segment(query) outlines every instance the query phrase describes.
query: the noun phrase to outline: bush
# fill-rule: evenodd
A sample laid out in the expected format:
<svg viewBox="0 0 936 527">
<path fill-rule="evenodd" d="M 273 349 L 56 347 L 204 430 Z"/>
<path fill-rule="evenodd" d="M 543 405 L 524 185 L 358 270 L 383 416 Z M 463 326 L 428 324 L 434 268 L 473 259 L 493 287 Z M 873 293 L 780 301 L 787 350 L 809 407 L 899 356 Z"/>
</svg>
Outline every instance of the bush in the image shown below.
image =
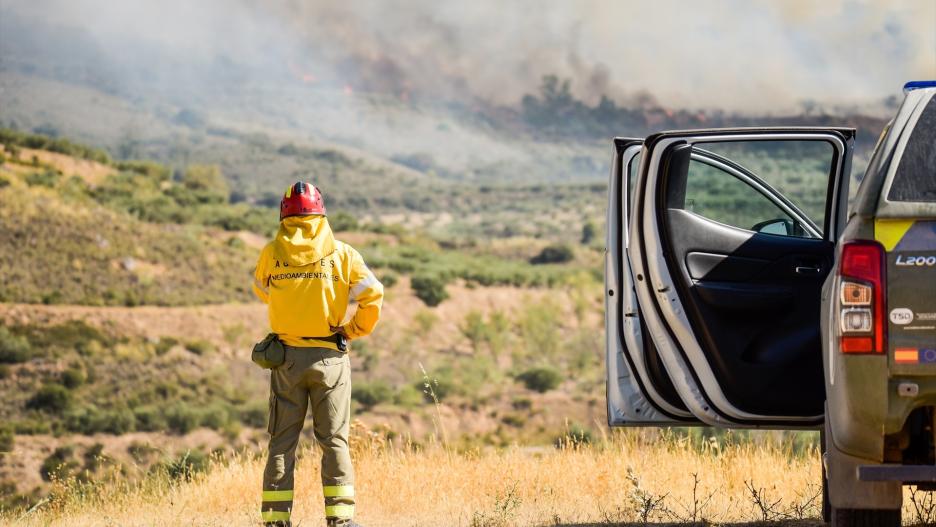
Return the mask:
<svg viewBox="0 0 936 527">
<path fill-rule="evenodd" d="M 543 393 L 558 387 L 562 380 L 560 372 L 553 368 L 549 367 L 535 367 L 521 373 L 516 378 L 523 382 L 528 389 Z"/>
<path fill-rule="evenodd" d="M 185 188 L 193 193 L 197 201 L 203 203 L 228 203 L 230 194 L 228 186 L 218 167 L 213 165 L 190 165 L 182 177 L 182 183 Z"/>
<path fill-rule="evenodd" d="M 441 401 L 445 399 L 454 392 L 455 386 L 452 376 L 452 371 L 448 368 L 444 368 L 428 375 L 428 379 L 424 378 L 415 383 L 414 387 L 422 392 L 424 401 L 432 404 L 436 400 Z"/>
<path fill-rule="evenodd" d="M 594 240 L 597 233 L 597 228 L 595 224 L 591 221 L 587 221 L 583 226 L 582 230 L 581 239 L 581 245 L 588 245 Z"/>
<path fill-rule="evenodd" d="M 73 458 L 74 452 L 73 448 L 69 446 L 64 446 L 58 448 L 44 460 L 40 468 L 40 475 L 44 481 L 51 481 L 53 478 L 58 479 L 64 479 L 74 474 L 80 466 L 78 462 Z"/>
<path fill-rule="evenodd" d="M 593 436 L 592 431 L 574 423 L 562 436 L 557 437 L 554 443 L 557 448 L 570 447 L 576 447 L 589 444 L 593 441 Z"/>
<path fill-rule="evenodd" d="M 198 450 L 189 450 L 177 458 L 166 462 L 162 466 L 171 479 L 188 481 L 197 473 L 206 471 L 209 463 L 208 456 L 204 453 Z"/>
<path fill-rule="evenodd" d="M 25 337 L 12 334 L 6 327 L 0 325 L 0 363 L 16 363 L 25 362 L 29 357 L 31 349 L 30 343 Z"/>
<path fill-rule="evenodd" d="M 445 287 L 445 282 L 441 277 L 432 275 L 421 275 L 412 277 L 411 287 L 418 298 L 424 302 L 427 306 L 434 307 L 438 305 L 449 297 Z"/>
<path fill-rule="evenodd" d="M 339 232 L 354 231 L 358 229 L 359 225 L 357 219 L 353 216 L 343 211 L 339 211 L 339 212 L 329 215 L 328 220 L 331 227 L 335 232 Z"/>
<path fill-rule="evenodd" d="M 62 176 L 60 172 L 52 169 L 49 169 L 42 172 L 29 173 L 25 178 L 26 183 L 30 186 L 41 186 L 51 188 L 57 185 Z"/>
<path fill-rule="evenodd" d="M 177 339 L 170 337 L 160 337 L 155 346 L 155 350 L 154 350 L 157 355 L 163 355 L 168 352 L 171 348 L 175 346 L 179 343 Z"/>
<path fill-rule="evenodd" d="M 88 435 L 99 433 L 105 433 L 119 435 L 134 431 L 136 427 L 135 413 L 126 408 L 103 410 L 92 405 L 88 405 L 67 412 L 65 416 L 65 428 L 72 432 Z"/>
<path fill-rule="evenodd" d="M 178 403 L 166 412 L 167 423 L 170 430 L 178 434 L 186 434 L 194 429 L 199 425 L 200 417 L 196 411 L 188 405 L 183 403 Z"/>
<path fill-rule="evenodd" d="M 240 421 L 246 425 L 256 428 L 262 428 L 266 426 L 269 415 L 269 411 L 268 404 L 264 401 L 257 400 L 246 403 L 237 409 Z"/>
<path fill-rule="evenodd" d="M 78 368 L 68 368 L 61 374 L 61 381 L 64 386 L 69 389 L 74 389 L 84 384 L 87 379 L 87 377 L 84 371 Z"/>
<path fill-rule="evenodd" d="M 203 409 L 200 416 L 199 423 L 201 425 L 214 430 L 219 430 L 225 427 L 228 423 L 230 419 L 230 414 L 228 408 L 221 404 L 211 404 Z"/>
<path fill-rule="evenodd" d="M 387 273 L 382 273 L 379 279 L 382 284 L 385 288 L 391 288 L 399 281 L 399 277 L 396 273 L 390 272 L 385 272 Z"/>
<path fill-rule="evenodd" d="M 148 432 L 162 431 L 167 429 L 167 420 L 160 408 L 153 406 L 142 406 L 133 409 L 133 411 L 137 430 Z"/>
<path fill-rule="evenodd" d="M 193 341 L 186 342 L 185 347 L 186 350 L 200 356 L 206 355 L 211 352 L 213 348 L 212 344 L 204 340 L 197 340 Z"/>
<path fill-rule="evenodd" d="M 34 395 L 27 403 L 27 408 L 36 409 L 41 411 L 60 412 L 68 408 L 71 402 L 71 394 L 65 387 L 57 384 L 47 384 L 38 390 Z"/>
<path fill-rule="evenodd" d="M 12 452 L 15 442 L 15 436 L 13 430 L 9 428 L 5 427 L 0 429 L 0 453 L 5 453 Z"/>
<path fill-rule="evenodd" d="M 369 409 L 378 404 L 388 402 L 393 399 L 393 389 L 383 381 L 376 381 L 371 383 L 359 383 L 355 385 L 352 391 L 352 398 L 360 404 L 365 409 Z"/>
<path fill-rule="evenodd" d="M 534 265 L 545 264 L 550 264 L 565 263 L 574 260 L 574 252 L 568 245 L 562 244 L 554 244 L 546 247 L 536 256 L 529 261 Z"/>
</svg>

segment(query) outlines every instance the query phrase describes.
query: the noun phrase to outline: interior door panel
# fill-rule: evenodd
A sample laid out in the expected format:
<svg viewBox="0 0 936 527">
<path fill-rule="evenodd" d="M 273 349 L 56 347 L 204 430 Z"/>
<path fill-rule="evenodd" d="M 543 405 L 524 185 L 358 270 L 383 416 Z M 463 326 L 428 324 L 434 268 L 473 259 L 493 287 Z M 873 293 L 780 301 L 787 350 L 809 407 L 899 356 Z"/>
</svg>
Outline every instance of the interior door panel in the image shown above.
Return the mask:
<svg viewBox="0 0 936 527">
<path fill-rule="evenodd" d="M 822 371 L 819 325 L 820 291 L 832 263 L 833 243 L 824 240 L 756 233 L 723 225 L 681 209 L 668 209 L 666 213 L 668 244 L 686 295 L 683 301 L 704 349 L 719 350 L 710 357 L 716 377 L 731 402 L 745 412 L 768 415 L 817 415 L 822 413 L 824 387 Z M 820 268 L 818 273 L 798 274 L 796 267 Z"/>
</svg>

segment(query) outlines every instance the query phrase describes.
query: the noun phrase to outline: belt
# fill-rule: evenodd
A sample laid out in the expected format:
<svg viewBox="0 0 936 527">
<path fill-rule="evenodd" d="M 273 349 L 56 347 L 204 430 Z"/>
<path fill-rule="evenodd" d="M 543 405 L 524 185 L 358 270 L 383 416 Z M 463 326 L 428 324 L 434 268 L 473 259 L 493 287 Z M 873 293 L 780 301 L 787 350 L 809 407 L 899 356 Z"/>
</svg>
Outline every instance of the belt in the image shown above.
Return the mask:
<svg viewBox="0 0 936 527">
<path fill-rule="evenodd" d="M 336 333 L 326 337 L 299 337 L 303 340 L 314 340 L 332 343 L 332 344 L 336 345 L 337 349 L 342 352 L 347 351 L 347 338 L 343 335 L 339 333 Z"/>
<path fill-rule="evenodd" d="M 305 340 L 316 340 L 320 341 L 329 342 L 337 345 L 342 337 L 341 335 L 337 333 L 326 337 L 308 337 L 310 336 L 299 337 L 300 339 Z"/>
</svg>

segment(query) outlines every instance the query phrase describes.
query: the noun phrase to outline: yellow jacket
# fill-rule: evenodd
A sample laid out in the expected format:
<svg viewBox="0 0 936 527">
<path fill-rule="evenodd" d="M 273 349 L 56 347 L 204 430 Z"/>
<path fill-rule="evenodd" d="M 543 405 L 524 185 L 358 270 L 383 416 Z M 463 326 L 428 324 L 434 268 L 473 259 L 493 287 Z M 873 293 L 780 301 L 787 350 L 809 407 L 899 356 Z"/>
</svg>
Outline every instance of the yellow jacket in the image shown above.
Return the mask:
<svg viewBox="0 0 936 527">
<path fill-rule="evenodd" d="M 362 257 L 354 248 L 335 239 L 326 217 L 317 215 L 288 217 L 282 221 L 275 238 L 263 248 L 255 269 L 253 291 L 262 301 L 267 303 L 270 327 L 287 345 L 303 347 L 325 347 L 336 349 L 336 344 L 302 337 L 327 337 L 333 334 L 332 327 L 341 327 L 350 339 L 367 336 L 378 323 L 383 297 L 383 286 L 366 266 Z M 349 322 L 341 326 L 351 301 L 357 301 L 357 310 Z"/>
</svg>

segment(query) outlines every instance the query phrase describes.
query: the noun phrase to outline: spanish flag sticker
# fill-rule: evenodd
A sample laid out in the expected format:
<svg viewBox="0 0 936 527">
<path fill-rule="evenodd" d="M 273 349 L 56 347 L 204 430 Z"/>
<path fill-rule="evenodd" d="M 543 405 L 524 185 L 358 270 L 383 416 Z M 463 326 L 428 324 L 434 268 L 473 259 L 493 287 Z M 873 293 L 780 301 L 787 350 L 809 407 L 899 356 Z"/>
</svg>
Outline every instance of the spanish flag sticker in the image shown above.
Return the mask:
<svg viewBox="0 0 936 527">
<path fill-rule="evenodd" d="M 894 354 L 894 359 L 896 363 L 919 363 L 919 351 L 914 348 L 896 348 Z"/>
</svg>

